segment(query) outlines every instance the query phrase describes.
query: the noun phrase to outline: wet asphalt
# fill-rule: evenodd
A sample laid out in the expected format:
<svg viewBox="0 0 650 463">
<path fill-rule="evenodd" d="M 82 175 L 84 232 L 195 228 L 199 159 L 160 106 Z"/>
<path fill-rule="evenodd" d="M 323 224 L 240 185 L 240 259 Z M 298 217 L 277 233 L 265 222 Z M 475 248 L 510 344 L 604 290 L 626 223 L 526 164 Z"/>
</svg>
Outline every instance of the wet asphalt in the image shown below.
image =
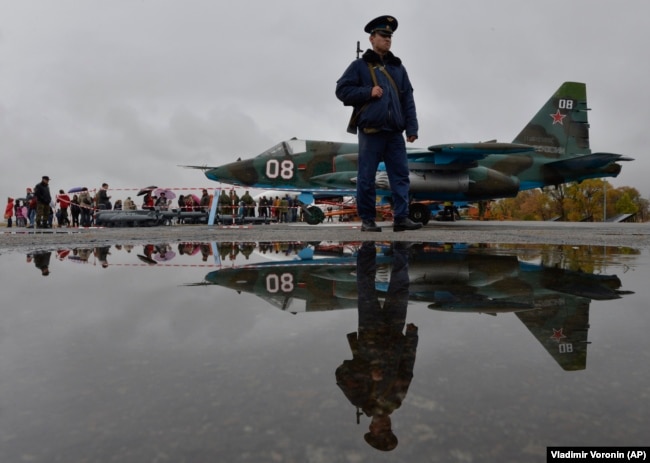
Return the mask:
<svg viewBox="0 0 650 463">
<path fill-rule="evenodd" d="M 393 232 L 391 222 L 379 222 L 382 232 L 360 232 L 360 222 L 309 224 L 302 223 L 236 226 L 180 225 L 126 228 L 59 228 L 38 230 L 0 227 L 0 252 L 21 251 L 33 249 L 53 249 L 63 246 L 68 247 L 86 245 L 197 242 L 218 242 L 303 241 L 312 242 L 335 241 L 394 241 L 460 243 L 497 243 L 620 246 L 638 248 L 650 248 L 650 223 L 605 223 L 478 221 L 461 220 L 454 222 L 431 222 L 417 231 Z"/>
</svg>

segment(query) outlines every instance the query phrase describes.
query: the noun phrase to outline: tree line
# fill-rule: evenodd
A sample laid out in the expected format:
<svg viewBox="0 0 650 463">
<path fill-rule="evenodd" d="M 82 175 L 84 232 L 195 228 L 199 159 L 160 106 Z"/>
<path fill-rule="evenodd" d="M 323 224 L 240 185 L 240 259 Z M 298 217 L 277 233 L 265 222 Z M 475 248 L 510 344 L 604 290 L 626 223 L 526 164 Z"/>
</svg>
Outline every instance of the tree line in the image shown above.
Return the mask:
<svg viewBox="0 0 650 463">
<path fill-rule="evenodd" d="M 521 191 L 516 197 L 497 200 L 490 204 L 490 218 L 500 220 L 551 220 L 574 221 L 606 221 L 622 214 L 635 214 L 634 220 L 638 222 L 647 222 L 650 218 L 650 201 L 642 197 L 636 188 L 625 186 L 614 188 L 610 183 L 603 179 L 589 179 L 579 183 L 575 182 L 547 188 Z"/>
</svg>

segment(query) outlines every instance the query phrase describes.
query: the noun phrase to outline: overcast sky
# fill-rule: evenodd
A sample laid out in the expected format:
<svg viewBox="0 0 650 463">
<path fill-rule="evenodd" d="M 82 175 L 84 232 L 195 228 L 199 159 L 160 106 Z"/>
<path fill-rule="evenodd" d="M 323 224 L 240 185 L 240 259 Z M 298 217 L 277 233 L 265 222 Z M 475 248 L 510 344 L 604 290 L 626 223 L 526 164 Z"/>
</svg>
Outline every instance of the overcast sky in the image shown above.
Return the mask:
<svg viewBox="0 0 650 463">
<path fill-rule="evenodd" d="M 487 140 L 511 141 L 564 80 L 587 82 L 592 150 L 615 152 L 635 157 L 611 183 L 636 187 L 646 199 L 650 196 L 650 157 L 645 154 L 650 116 L 650 61 L 647 50 L 650 39 L 650 1 L 550 0 L 357 1 L 341 0 L 317 1 L 293 0 L 218 2 L 211 0 L 0 0 L 0 152 L 2 167 L 1 195 L 18 197 L 48 174 L 52 191 L 79 186 L 95 188 L 108 181 L 112 189 L 135 189 L 152 184 L 170 188 L 216 186 L 199 171 L 180 168 L 182 164 L 217 165 L 258 154 L 275 143 L 292 137 L 353 142 L 357 139 L 345 132 L 349 111 L 334 96 L 335 82 L 355 56 L 356 42 L 369 46 L 363 26 L 377 15 L 392 14 L 400 21 L 391 50 L 404 61 L 414 86 L 421 136 L 414 146 Z M 113 193 L 116 200 L 134 192 L 127 190 Z"/>
</svg>

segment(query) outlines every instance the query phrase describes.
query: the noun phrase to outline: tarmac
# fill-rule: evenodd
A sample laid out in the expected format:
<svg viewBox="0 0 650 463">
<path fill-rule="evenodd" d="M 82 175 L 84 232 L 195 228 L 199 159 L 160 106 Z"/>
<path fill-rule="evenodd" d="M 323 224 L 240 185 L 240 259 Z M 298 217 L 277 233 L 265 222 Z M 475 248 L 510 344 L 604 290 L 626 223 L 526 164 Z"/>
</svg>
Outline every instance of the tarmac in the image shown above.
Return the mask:
<svg viewBox="0 0 650 463">
<path fill-rule="evenodd" d="M 354 241 L 399 241 L 414 242 L 532 244 L 587 245 L 645 248 L 650 248 L 650 223 L 586 223 L 564 222 L 492 221 L 461 220 L 454 222 L 431 222 L 417 231 L 393 232 L 391 222 L 378 222 L 383 228 L 382 232 L 360 232 L 360 222 L 326 223 L 315 225 L 301 223 L 237 226 L 181 225 L 127 228 L 58 228 L 50 229 L 0 228 L 0 254 L 15 251 L 21 252 L 39 249 L 55 249 L 61 247 L 82 247 L 121 244 L 134 244 L 194 242 L 261 242 L 292 241 L 320 242 L 327 241 L 345 242 Z"/>
</svg>

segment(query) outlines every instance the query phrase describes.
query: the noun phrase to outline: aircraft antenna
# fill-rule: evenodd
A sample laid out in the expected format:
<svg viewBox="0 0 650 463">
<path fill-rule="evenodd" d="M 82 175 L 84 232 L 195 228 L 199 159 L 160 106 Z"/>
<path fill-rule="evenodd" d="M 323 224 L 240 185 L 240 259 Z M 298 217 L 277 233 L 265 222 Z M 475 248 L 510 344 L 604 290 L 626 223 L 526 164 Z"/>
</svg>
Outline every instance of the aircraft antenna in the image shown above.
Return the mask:
<svg viewBox="0 0 650 463">
<path fill-rule="evenodd" d="M 360 54 L 363 50 L 360 47 L 360 41 L 357 41 L 356 58 L 359 59 L 360 55 Z"/>
</svg>

